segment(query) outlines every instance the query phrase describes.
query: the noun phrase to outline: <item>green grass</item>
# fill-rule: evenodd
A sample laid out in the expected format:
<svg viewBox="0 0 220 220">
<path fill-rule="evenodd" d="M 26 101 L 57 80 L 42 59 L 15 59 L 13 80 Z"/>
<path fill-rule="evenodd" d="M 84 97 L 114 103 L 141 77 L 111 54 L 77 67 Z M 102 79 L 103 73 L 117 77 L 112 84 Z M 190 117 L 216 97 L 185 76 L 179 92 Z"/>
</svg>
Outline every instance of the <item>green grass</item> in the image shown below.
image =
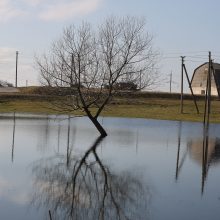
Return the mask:
<svg viewBox="0 0 220 220">
<path fill-rule="evenodd" d="M 198 104 L 200 110 L 200 114 L 197 114 L 192 100 L 184 100 L 184 113 L 180 115 L 180 101 L 176 99 L 171 99 L 145 98 L 141 97 L 136 99 L 122 98 L 117 98 L 113 100 L 111 104 L 107 105 L 105 109 L 102 114 L 103 116 L 124 117 L 142 118 L 159 119 L 173 120 L 196 121 L 202 121 L 203 119 L 204 101 L 200 100 Z M 7 99 L 7 98 L 0 101 L 0 112 L 9 112 L 32 113 L 61 114 L 66 114 L 66 112 L 57 110 L 49 101 L 43 100 L 22 100 L 21 98 L 17 99 Z M 210 122 L 220 123 L 220 101 L 212 101 L 212 106 L 210 118 Z M 82 112 L 78 111 L 77 112 L 73 112 L 70 114 L 84 115 Z"/>
<path fill-rule="evenodd" d="M 122 105 L 108 106 L 103 113 L 104 116 L 130 117 L 143 118 L 157 119 L 172 120 L 196 121 L 203 121 L 204 101 L 199 101 L 198 104 L 200 112 L 201 113 L 197 114 L 195 107 L 192 101 L 188 100 L 184 101 L 183 114 L 180 114 L 180 100 L 158 99 L 152 99 L 148 100 L 141 104 Z M 212 108 L 210 117 L 210 121 L 216 123 L 220 123 L 220 101 L 212 101 Z"/>
</svg>

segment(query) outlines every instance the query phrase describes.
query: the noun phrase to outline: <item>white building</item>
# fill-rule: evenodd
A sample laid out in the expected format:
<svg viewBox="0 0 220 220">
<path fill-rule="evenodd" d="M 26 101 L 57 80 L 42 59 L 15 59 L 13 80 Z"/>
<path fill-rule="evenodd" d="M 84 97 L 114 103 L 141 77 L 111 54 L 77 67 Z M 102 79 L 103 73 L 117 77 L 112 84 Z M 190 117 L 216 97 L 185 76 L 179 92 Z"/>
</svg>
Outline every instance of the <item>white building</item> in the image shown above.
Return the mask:
<svg viewBox="0 0 220 220">
<path fill-rule="evenodd" d="M 204 63 L 195 69 L 192 77 L 191 84 L 194 94 L 205 94 L 207 82 L 208 70 L 209 63 Z M 220 97 L 220 64 L 216 63 L 213 63 L 213 68 L 214 70 L 212 75 L 211 76 L 211 95 L 218 96 Z"/>
</svg>

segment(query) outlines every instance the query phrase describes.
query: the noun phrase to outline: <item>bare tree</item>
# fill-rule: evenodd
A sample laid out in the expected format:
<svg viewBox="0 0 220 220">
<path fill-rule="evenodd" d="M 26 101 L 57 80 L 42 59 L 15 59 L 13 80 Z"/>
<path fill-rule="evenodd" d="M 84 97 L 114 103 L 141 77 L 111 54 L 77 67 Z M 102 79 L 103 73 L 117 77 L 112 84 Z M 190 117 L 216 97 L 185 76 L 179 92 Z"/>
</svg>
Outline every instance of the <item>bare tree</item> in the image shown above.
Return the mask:
<svg viewBox="0 0 220 220">
<path fill-rule="evenodd" d="M 40 71 L 41 83 L 58 88 L 68 87 L 69 95 L 67 100 L 62 103 L 61 107 L 67 111 L 80 110 L 84 111 L 98 130 L 102 136 L 107 136 L 106 132 L 98 120 L 98 118 L 106 105 L 108 104 L 114 94 L 117 90 L 116 84 L 128 80 L 137 83 L 139 90 L 155 82 L 155 73 L 154 69 L 156 53 L 152 50 L 152 36 L 145 31 L 145 20 L 130 16 L 122 18 L 111 17 L 105 20 L 95 31 L 89 23 L 83 23 L 78 27 L 70 26 L 63 31 L 63 35 L 60 40 L 54 43 L 50 54 L 41 57 L 37 59 L 37 64 Z"/>
</svg>

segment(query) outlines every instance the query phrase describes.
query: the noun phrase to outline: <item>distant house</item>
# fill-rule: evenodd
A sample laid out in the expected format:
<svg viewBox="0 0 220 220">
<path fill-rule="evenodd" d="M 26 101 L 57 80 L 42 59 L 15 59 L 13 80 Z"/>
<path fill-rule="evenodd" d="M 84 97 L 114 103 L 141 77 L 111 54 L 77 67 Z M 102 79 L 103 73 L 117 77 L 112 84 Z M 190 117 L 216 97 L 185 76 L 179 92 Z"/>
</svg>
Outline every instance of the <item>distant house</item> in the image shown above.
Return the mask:
<svg viewBox="0 0 220 220">
<path fill-rule="evenodd" d="M 194 94 L 205 94 L 207 82 L 208 68 L 209 63 L 204 63 L 195 69 L 192 77 L 191 84 Z M 220 64 L 217 63 L 213 63 L 213 67 L 214 71 L 211 77 L 211 95 L 220 97 Z"/>
</svg>

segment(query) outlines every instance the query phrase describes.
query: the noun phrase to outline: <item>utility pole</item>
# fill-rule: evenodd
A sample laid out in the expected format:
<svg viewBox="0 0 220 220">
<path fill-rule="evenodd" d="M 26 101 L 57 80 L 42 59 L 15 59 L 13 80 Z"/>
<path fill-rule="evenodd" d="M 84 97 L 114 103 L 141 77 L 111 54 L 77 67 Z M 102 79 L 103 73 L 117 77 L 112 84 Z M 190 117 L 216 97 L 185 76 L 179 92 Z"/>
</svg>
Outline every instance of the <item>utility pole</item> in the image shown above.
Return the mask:
<svg viewBox="0 0 220 220">
<path fill-rule="evenodd" d="M 15 82 L 15 86 L 17 89 L 17 78 L 18 64 L 18 53 L 20 52 L 16 51 L 16 71 Z"/>
<path fill-rule="evenodd" d="M 62 61 L 61 70 L 61 75 L 60 84 L 62 88 L 63 85 L 63 77 L 64 65 Z"/>
<path fill-rule="evenodd" d="M 181 106 L 180 111 L 182 115 L 183 112 L 183 78 L 184 64 L 184 60 L 185 56 L 181 56 L 181 64 L 182 62 L 181 67 Z"/>
<path fill-rule="evenodd" d="M 199 114 L 199 111 L 198 106 L 196 100 L 196 98 L 194 94 L 192 89 L 190 80 L 185 66 L 184 60 L 185 56 L 181 56 L 181 62 L 182 60 L 181 65 L 181 107 L 180 111 L 182 115 L 183 111 L 183 77 L 184 71 L 185 73 L 189 87 L 192 95 L 195 106 L 198 114 Z"/>
<path fill-rule="evenodd" d="M 170 94 L 172 91 L 172 72 L 171 70 L 170 77 Z"/>
<path fill-rule="evenodd" d="M 72 52 L 71 59 L 71 74 L 70 78 L 71 77 L 70 82 L 70 84 L 71 82 L 70 87 L 73 87 L 73 75 L 74 61 L 74 55 Z"/>
<path fill-rule="evenodd" d="M 207 127 L 209 124 L 209 118 L 211 106 L 211 79 L 212 69 L 213 69 L 212 67 L 211 52 L 209 52 L 209 62 L 207 78 L 206 90 L 205 101 L 205 107 L 204 116 L 204 120 L 203 122 L 205 127 Z"/>
<path fill-rule="evenodd" d="M 193 92 L 190 80 L 186 69 L 185 64 L 183 66 L 185 73 L 188 83 L 190 89 L 193 99 L 197 112 L 198 115 L 199 113 L 199 111 L 195 96 Z"/>
<path fill-rule="evenodd" d="M 142 86 L 142 79 L 141 74 L 142 74 L 140 69 L 140 83 L 139 81 L 140 85 L 140 90 Z"/>
<path fill-rule="evenodd" d="M 212 65 L 211 52 L 209 52 L 209 66 L 208 75 L 209 81 L 208 79 L 209 84 L 208 91 L 208 124 L 209 122 L 209 118 L 211 110 L 211 85 L 212 71 Z"/>
<path fill-rule="evenodd" d="M 203 194 L 204 191 L 205 181 L 206 180 L 209 166 L 208 167 L 208 162 L 207 158 L 209 145 L 209 119 L 211 107 L 211 80 L 213 72 L 213 65 L 211 57 L 211 52 L 209 52 L 209 58 L 208 69 L 206 86 L 205 101 L 204 117 L 203 122 L 203 147 L 202 174 L 202 182 L 201 193 Z"/>
</svg>

